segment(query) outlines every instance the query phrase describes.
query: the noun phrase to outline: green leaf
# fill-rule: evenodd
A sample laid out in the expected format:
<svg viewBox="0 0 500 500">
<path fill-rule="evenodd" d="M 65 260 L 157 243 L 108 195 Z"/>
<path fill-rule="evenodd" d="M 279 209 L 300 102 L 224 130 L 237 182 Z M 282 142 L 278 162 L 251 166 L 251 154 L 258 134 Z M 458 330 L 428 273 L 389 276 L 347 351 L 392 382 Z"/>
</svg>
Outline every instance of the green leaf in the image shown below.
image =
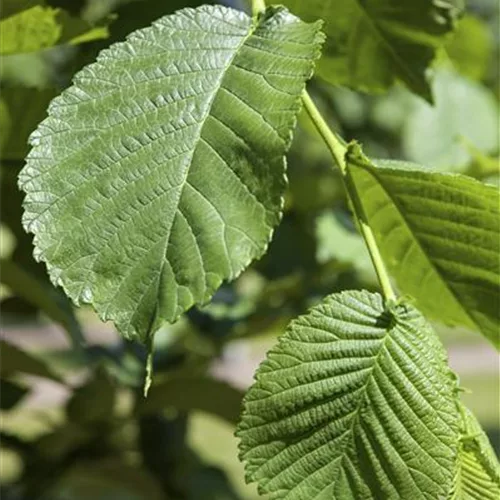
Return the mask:
<svg viewBox="0 0 500 500">
<path fill-rule="evenodd" d="M 48 117 L 32 136 L 33 148 L 20 175 L 20 186 L 26 193 L 24 223 L 26 230 L 35 233 L 36 256 L 47 263 L 50 275 L 76 303 L 91 302 L 103 320 L 113 320 L 124 337 L 145 340 L 166 321 L 173 322 L 190 306 L 208 301 L 224 279 L 233 279 L 255 258 L 261 256 L 281 215 L 284 186 L 284 154 L 289 147 L 304 84 L 311 75 L 322 38 L 318 24 L 306 25 L 282 8 L 270 9 L 257 22 L 238 11 L 219 6 L 183 10 L 131 35 L 127 42 L 115 44 L 75 77 L 75 84 L 52 102 Z"/>
<path fill-rule="evenodd" d="M 426 74 L 438 48 L 444 43 L 446 34 L 450 32 L 462 4 L 461 0 L 408 0 L 397 2 L 390 0 L 373 0 L 369 1 L 357 0 L 277 0 L 273 3 L 283 3 L 304 20 L 324 19 L 327 40 L 321 61 L 318 67 L 318 74 L 331 83 L 345 85 L 361 91 L 378 92 L 386 90 L 397 80 L 404 82 L 412 91 L 431 101 L 432 97 Z"/>
<path fill-rule="evenodd" d="M 462 436 L 459 448 L 455 477 L 449 500 L 498 500 L 500 496 L 500 466 L 487 437 L 481 428 L 476 418 L 467 408 L 462 405 Z"/>
<path fill-rule="evenodd" d="M 483 153 L 496 153 L 499 147 L 498 124 L 498 103 L 493 93 L 485 87 L 476 82 L 469 80 L 450 70 L 444 69 L 437 71 L 433 84 L 433 91 L 435 98 L 435 107 L 415 98 L 407 117 L 402 136 L 404 154 L 409 159 L 428 166 L 447 170 L 465 166 L 471 160 L 471 155 L 463 143 L 464 139 Z"/>
<path fill-rule="evenodd" d="M 35 5 L 0 21 L 0 55 L 7 55 L 31 52 L 47 49 L 59 44 L 77 44 L 105 38 L 109 35 L 106 26 L 92 26 L 80 19 L 72 17 L 63 10 L 39 5 Z"/>
<path fill-rule="evenodd" d="M 395 161 L 377 160 L 375 165 L 362 155 L 358 146 L 351 146 L 347 160 L 359 192 L 363 194 L 362 200 L 369 224 L 373 230 L 385 262 L 401 291 L 414 297 L 423 313 L 440 322 L 452 325 L 460 324 L 481 331 L 496 347 L 500 346 L 498 325 L 500 321 L 499 293 L 500 275 L 500 209 L 497 189 L 462 175 L 434 172 L 414 164 Z"/>
<path fill-rule="evenodd" d="M 361 291 L 331 295 L 307 314 L 293 321 L 257 372 L 256 381 L 244 398 L 244 412 L 236 434 L 240 437 L 241 458 L 246 462 L 247 480 L 258 481 L 261 492 L 271 493 L 270 498 L 304 499 L 399 498 L 412 499 L 441 498 L 450 490 L 457 447 L 458 413 L 455 403 L 455 381 L 446 363 L 444 350 L 433 330 L 422 315 L 410 305 L 402 304 L 386 309 L 380 295 Z"/>
<path fill-rule="evenodd" d="M 17 373 L 22 373 L 47 378 L 61 383 L 61 378 L 51 370 L 51 368 L 40 358 L 34 353 L 25 351 L 14 345 L 2 340 L 0 343 L 0 354 L 1 358 L 0 369 L 0 376 L 4 378 Z"/>
<path fill-rule="evenodd" d="M 57 9 L 34 6 L 0 22 L 0 55 L 6 55 L 18 53 L 30 52 L 54 46 L 61 35 L 62 30 L 56 21 Z"/>
<path fill-rule="evenodd" d="M 155 414 L 169 407 L 182 411 L 200 410 L 217 416 L 231 423 L 236 424 L 239 418 L 243 393 L 237 389 L 224 382 L 206 377 L 198 377 L 174 376 L 164 381 L 152 385 L 146 398 L 138 401 L 137 412 L 142 415 L 151 413 Z"/>
<path fill-rule="evenodd" d="M 471 15 L 466 15 L 460 21 L 454 34 L 447 42 L 444 48 L 448 56 L 457 70 L 463 75 L 472 79 L 480 81 L 487 75 L 488 69 L 492 59 L 494 45 L 492 36 L 487 25 L 480 19 Z"/>
</svg>

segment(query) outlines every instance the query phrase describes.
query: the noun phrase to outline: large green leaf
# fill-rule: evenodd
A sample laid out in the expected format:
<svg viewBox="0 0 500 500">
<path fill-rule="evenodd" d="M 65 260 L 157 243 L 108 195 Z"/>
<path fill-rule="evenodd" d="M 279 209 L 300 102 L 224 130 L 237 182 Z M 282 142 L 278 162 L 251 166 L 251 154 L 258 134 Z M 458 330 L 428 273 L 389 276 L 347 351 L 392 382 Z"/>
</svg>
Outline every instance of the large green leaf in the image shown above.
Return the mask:
<svg viewBox="0 0 500 500">
<path fill-rule="evenodd" d="M 0 55 L 6 55 L 32 52 L 49 48 L 59 44 L 77 44 L 104 38 L 108 36 L 107 26 L 92 26 L 80 19 L 71 16 L 63 10 L 42 5 L 32 6 L 13 15 L 0 20 Z"/>
<path fill-rule="evenodd" d="M 500 466 L 487 437 L 483 431 L 474 415 L 466 408 L 462 406 L 463 417 L 462 422 L 463 427 L 456 469 L 456 473 L 450 500 L 498 500 L 500 496 Z"/>
<path fill-rule="evenodd" d="M 373 164 L 362 155 L 358 147 L 353 145 L 348 156 L 348 164 L 362 199 L 368 222 L 373 229 L 384 259 L 401 290 L 415 298 L 418 306 L 426 315 L 447 324 L 461 324 L 481 331 L 495 346 L 499 347 L 500 297 L 500 209 L 498 189 L 462 175 L 434 172 L 414 164 L 383 160 Z"/>
<path fill-rule="evenodd" d="M 357 291 L 331 295 L 306 315 L 294 320 L 257 372 L 256 381 L 244 398 L 244 411 L 237 433 L 241 440 L 241 457 L 246 463 L 247 479 L 259 482 L 261 491 L 271 493 L 271 498 L 302 499 L 334 499 L 389 498 L 420 499 L 445 497 L 451 486 L 459 432 L 454 378 L 447 366 L 444 350 L 431 327 L 416 309 L 404 304 L 385 308 L 381 295 Z"/>
<path fill-rule="evenodd" d="M 148 332 L 156 330 L 164 321 L 175 321 L 190 305 L 206 302 L 224 279 L 234 279 L 250 261 L 264 252 L 274 226 L 279 222 L 285 183 L 283 154 L 288 149 L 305 82 L 311 75 L 322 38 L 318 25 L 305 24 L 282 8 L 272 9 L 255 21 L 243 13 L 220 6 L 181 10 L 102 52 L 95 64 L 89 66 L 75 77 L 75 83 L 50 105 L 49 116 L 32 136 L 33 147 L 19 181 L 26 194 L 24 221 L 26 230 L 35 232 L 36 257 L 47 262 L 51 277 L 77 303 L 91 301 L 103 320 L 111 319 L 125 337 L 146 340 Z"/>
<path fill-rule="evenodd" d="M 305 20 L 324 19 L 327 38 L 324 54 L 318 67 L 318 74 L 331 83 L 346 85 L 361 91 L 384 91 L 397 80 L 402 81 L 413 91 L 431 101 L 431 93 L 426 74 L 438 48 L 444 43 L 446 34 L 451 31 L 462 0 L 275 0 L 274 3 L 284 3 L 296 14 Z"/>
</svg>

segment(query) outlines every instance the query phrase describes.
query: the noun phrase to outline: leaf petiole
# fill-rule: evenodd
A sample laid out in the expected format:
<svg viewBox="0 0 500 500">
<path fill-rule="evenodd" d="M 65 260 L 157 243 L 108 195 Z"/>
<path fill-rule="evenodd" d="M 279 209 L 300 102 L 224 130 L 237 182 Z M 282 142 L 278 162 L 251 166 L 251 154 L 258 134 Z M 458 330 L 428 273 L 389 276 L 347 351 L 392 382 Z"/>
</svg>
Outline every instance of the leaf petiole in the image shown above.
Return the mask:
<svg viewBox="0 0 500 500">
<path fill-rule="evenodd" d="M 381 255 L 372 230 L 367 221 L 366 215 L 358 192 L 352 179 L 346 160 L 346 156 L 348 149 L 344 141 L 332 131 L 309 95 L 305 89 L 302 95 L 302 99 L 304 106 L 312 121 L 331 153 L 342 174 L 343 182 L 346 191 L 352 206 L 354 214 L 367 247 L 379 281 L 385 300 L 392 303 L 396 301 L 396 295 L 393 290 L 391 285 L 389 276 Z M 265 0 L 252 0 L 252 13 L 255 17 L 266 9 Z"/>
<path fill-rule="evenodd" d="M 372 230 L 369 224 L 357 189 L 354 183 L 346 160 L 346 156 L 348 149 L 343 140 L 332 131 L 311 98 L 305 89 L 302 98 L 305 108 L 312 121 L 331 153 L 342 174 L 343 183 L 349 199 L 361 233 L 366 244 L 379 281 L 383 295 L 387 302 L 396 302 L 396 295 L 392 288 L 387 270 L 381 255 Z"/>
</svg>

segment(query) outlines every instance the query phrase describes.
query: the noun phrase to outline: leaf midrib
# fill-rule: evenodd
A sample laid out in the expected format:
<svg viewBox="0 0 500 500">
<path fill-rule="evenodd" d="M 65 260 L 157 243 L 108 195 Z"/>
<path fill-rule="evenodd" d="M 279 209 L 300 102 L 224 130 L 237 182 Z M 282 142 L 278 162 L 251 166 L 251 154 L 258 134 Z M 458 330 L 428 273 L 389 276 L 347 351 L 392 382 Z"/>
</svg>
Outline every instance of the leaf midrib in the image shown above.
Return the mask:
<svg viewBox="0 0 500 500">
<path fill-rule="evenodd" d="M 146 336 L 148 337 L 155 332 L 153 331 L 157 326 L 159 306 L 159 295 L 162 284 L 165 266 L 167 263 L 167 256 L 172 228 L 176 218 L 182 196 L 187 183 L 194 156 L 202 139 L 202 135 L 208 119 L 211 115 L 211 112 L 215 101 L 222 87 L 223 82 L 226 76 L 228 71 L 232 66 L 238 54 L 243 47 L 260 25 L 261 20 L 252 19 L 248 32 L 241 40 L 230 59 L 229 59 L 225 68 L 214 86 L 215 90 L 207 106 L 207 110 L 197 136 L 193 142 L 193 146 L 184 177 L 180 185 L 177 198 L 175 202 L 176 212 L 165 237 L 165 243 L 163 251 L 163 259 L 160 268 L 156 296 L 155 307 L 152 315 L 152 319 Z"/>
<path fill-rule="evenodd" d="M 366 383 L 362 389 L 362 393 L 357 406 L 353 413 L 353 418 L 351 424 L 346 432 L 350 436 L 345 439 L 345 444 L 342 449 L 342 454 L 339 466 L 338 466 L 336 475 L 331 484 L 334 489 L 340 474 L 343 469 L 344 460 L 347 458 L 347 450 L 353 447 L 351 439 L 354 433 L 354 427 L 360 423 L 360 412 L 366 401 L 369 388 L 372 384 L 374 379 L 374 370 L 379 367 L 380 358 L 386 350 L 388 340 L 390 340 L 392 332 L 397 328 L 397 323 L 394 328 L 385 329 L 386 333 L 381 341 L 380 349 L 377 355 L 375 356 L 373 364 L 368 374 Z"/>
</svg>

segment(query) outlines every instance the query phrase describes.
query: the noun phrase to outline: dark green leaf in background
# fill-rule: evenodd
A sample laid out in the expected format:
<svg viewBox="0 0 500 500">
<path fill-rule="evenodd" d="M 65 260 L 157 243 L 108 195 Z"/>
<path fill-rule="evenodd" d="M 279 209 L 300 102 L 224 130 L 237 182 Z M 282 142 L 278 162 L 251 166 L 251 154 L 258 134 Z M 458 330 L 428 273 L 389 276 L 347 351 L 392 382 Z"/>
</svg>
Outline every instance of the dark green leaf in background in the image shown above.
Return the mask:
<svg viewBox="0 0 500 500">
<path fill-rule="evenodd" d="M 258 22 L 237 11 L 218 6 L 182 10 L 131 36 L 127 42 L 114 45 L 75 77 L 75 84 L 50 104 L 49 116 L 32 136 L 33 149 L 20 176 L 20 185 L 26 193 L 24 223 L 27 230 L 35 233 L 36 257 L 47 262 L 50 275 L 76 303 L 91 302 L 103 320 L 112 319 L 123 336 L 144 340 L 165 321 L 175 321 L 190 305 L 206 302 L 224 279 L 231 279 L 266 249 L 272 230 L 279 221 L 285 184 L 283 155 L 289 147 L 305 81 L 310 78 L 322 39 L 318 25 L 305 24 L 281 8 L 269 10 Z"/>
<path fill-rule="evenodd" d="M 402 304 L 387 310 L 380 295 L 353 291 L 329 296 L 307 314 L 293 321 L 257 371 L 256 381 L 245 397 L 243 415 L 237 431 L 242 458 L 246 464 L 247 479 L 258 482 L 261 493 L 270 493 L 270 498 L 302 499 L 386 499 L 391 498 L 418 499 L 446 497 L 453 480 L 459 422 L 455 399 L 455 380 L 447 366 L 445 352 L 435 333 L 422 315 L 411 306 Z"/>
<path fill-rule="evenodd" d="M 3 378 L 14 374 L 21 373 L 47 378 L 61 383 L 60 375 L 55 374 L 45 362 L 35 354 L 22 350 L 18 347 L 2 340 L 0 343 L 0 374 Z"/>
<path fill-rule="evenodd" d="M 11 409 L 19 403 L 22 399 L 25 396 L 29 393 L 29 389 L 23 384 L 6 379 L 2 378 L 0 381 L 0 409 L 6 411 Z"/>
<path fill-rule="evenodd" d="M 187 7 L 195 8 L 203 5 L 217 3 L 212 0 L 170 0 L 166 1 L 150 0 L 132 0 L 119 6 L 116 12 L 119 22 L 113 23 L 110 27 L 110 36 L 113 41 L 122 41 L 135 30 L 144 28 L 150 26 L 153 22 L 166 15 L 171 14 L 180 9 Z"/>
<path fill-rule="evenodd" d="M 0 20 L 0 55 L 6 55 L 33 52 L 49 48 L 61 44 L 78 44 L 108 37 L 107 22 L 100 26 L 92 26 L 80 19 L 71 16 L 63 10 L 42 5 L 31 7 Z"/>
<path fill-rule="evenodd" d="M 66 413 L 69 420 L 73 423 L 77 423 L 83 425 L 92 425 L 98 423 L 104 423 L 113 419 L 117 395 L 117 386 L 107 373 L 103 367 L 99 367 L 87 382 L 75 390 L 66 407 Z"/>
<path fill-rule="evenodd" d="M 462 6 L 462 0 L 277 0 L 273 3 L 283 3 L 304 20 L 324 19 L 327 38 L 323 57 L 318 66 L 318 74 L 330 83 L 348 86 L 357 90 L 369 92 L 378 92 L 386 90 L 397 80 L 404 82 L 412 91 L 428 100 L 432 100 L 427 73 L 436 53 L 436 49 L 443 45 L 446 36 L 453 28 L 454 22 Z"/>
<path fill-rule="evenodd" d="M 459 324 L 481 331 L 497 348 L 500 344 L 498 325 L 500 321 L 499 301 L 500 297 L 500 202 L 498 189 L 462 175 L 434 172 L 418 165 L 394 161 L 378 160 L 374 164 L 361 155 L 358 146 L 352 146 L 348 155 L 348 163 L 359 192 L 363 194 L 362 200 L 369 224 L 373 229 L 384 259 L 400 290 L 414 297 L 423 313 L 440 322 L 454 325 Z"/>
</svg>

